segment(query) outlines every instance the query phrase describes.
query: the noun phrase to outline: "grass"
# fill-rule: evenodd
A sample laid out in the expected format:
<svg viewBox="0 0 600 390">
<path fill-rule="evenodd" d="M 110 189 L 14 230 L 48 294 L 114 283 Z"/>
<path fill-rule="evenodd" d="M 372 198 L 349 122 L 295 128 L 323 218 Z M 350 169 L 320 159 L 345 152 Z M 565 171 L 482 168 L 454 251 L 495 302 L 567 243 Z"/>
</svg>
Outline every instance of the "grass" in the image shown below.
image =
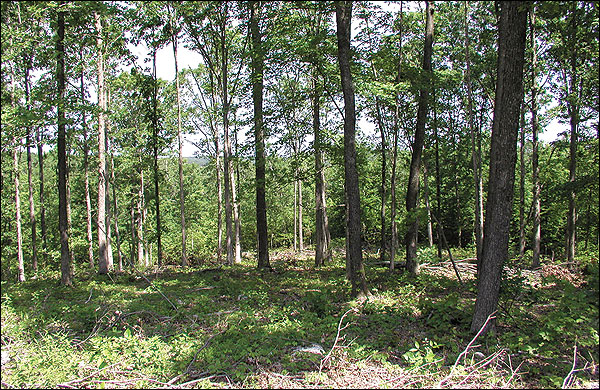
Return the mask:
<svg viewBox="0 0 600 390">
<path fill-rule="evenodd" d="M 540 272 L 509 272 L 505 277 L 498 316 L 498 332 L 478 339 L 463 353 L 473 336 L 468 330 L 475 297 L 475 280 L 466 261 L 459 265 L 465 284 L 461 286 L 449 265 L 431 263 L 416 277 L 398 270 L 393 273 L 375 263 L 376 255 L 366 255 L 366 273 L 372 295 L 368 300 L 350 300 L 350 287 L 345 278 L 343 253 L 337 252 L 332 263 L 314 270 L 310 251 L 300 255 L 287 252 L 271 254 L 275 272 L 258 271 L 250 255 L 241 265 L 212 269 L 169 267 L 144 273 L 151 283 L 134 272 L 101 276 L 84 271 L 78 273 L 73 287 L 60 287 L 57 273 L 19 284 L 2 282 L 2 387 L 119 388 L 173 387 L 182 388 L 329 387 L 379 388 L 402 387 L 585 387 L 598 379 L 598 259 L 587 259 L 587 272 L 549 265 Z M 455 257 L 464 259 L 473 255 L 458 252 Z M 517 270 L 523 265 L 512 262 L 509 268 Z"/>
</svg>

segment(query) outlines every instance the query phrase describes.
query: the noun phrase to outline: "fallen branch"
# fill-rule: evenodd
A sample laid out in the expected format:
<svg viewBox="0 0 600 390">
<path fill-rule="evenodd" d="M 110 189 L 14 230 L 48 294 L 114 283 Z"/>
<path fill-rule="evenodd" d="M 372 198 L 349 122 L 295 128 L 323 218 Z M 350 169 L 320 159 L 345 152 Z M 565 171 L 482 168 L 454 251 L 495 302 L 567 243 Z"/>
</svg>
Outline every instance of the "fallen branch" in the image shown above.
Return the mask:
<svg viewBox="0 0 600 390">
<path fill-rule="evenodd" d="M 357 309 L 353 308 L 348 310 L 342 315 L 342 316 L 339 322 L 338 327 L 336 338 L 335 337 L 334 343 L 330 350 L 325 357 L 321 360 L 319 368 L 319 375 L 321 374 L 324 363 L 328 360 L 332 352 L 336 346 L 339 339 L 339 337 L 341 330 L 346 328 L 349 325 L 347 325 L 343 328 L 341 328 L 341 327 L 343 320 L 348 313 Z"/>
<path fill-rule="evenodd" d="M 91 374 L 79 379 L 72 380 L 67 382 L 60 383 L 56 385 L 58 387 L 75 388 L 71 385 L 83 382 L 93 377 L 99 373 L 120 363 L 121 362 L 117 362 L 110 365 L 108 365 L 99 369 L 98 369 Z"/>
<path fill-rule="evenodd" d="M 577 348 L 576 343 L 574 346 L 573 363 L 572 367 L 570 371 L 565 378 L 562 385 L 562 389 L 564 389 L 568 388 L 571 384 L 572 380 L 572 376 L 575 371 L 577 360 Z"/>
</svg>

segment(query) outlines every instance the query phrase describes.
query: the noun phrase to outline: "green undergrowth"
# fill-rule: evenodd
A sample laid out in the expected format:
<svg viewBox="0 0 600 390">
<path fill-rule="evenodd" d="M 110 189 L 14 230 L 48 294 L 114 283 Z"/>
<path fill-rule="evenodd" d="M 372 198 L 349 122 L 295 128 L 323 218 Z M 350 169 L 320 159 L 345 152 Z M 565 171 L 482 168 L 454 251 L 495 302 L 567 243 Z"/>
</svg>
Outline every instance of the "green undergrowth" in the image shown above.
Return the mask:
<svg viewBox="0 0 600 390">
<path fill-rule="evenodd" d="M 240 265 L 204 269 L 172 267 L 144 272 L 151 283 L 135 272 L 101 276 L 88 272 L 77 273 L 73 287 L 61 287 L 55 274 L 18 284 L 2 282 L 2 388 L 23 387 L 101 388 L 106 387 L 146 388 L 151 387 L 368 387 L 560 387 L 572 368 L 575 350 L 576 367 L 566 384 L 577 387 L 598 379 L 598 259 L 589 261 L 574 284 L 558 275 L 547 275 L 533 285 L 519 272 L 506 276 L 502 288 L 497 332 L 476 340 L 466 354 L 461 354 L 474 336 L 469 330 L 475 295 L 475 279 L 467 279 L 463 286 L 455 279 L 424 271 L 416 277 L 400 270 L 392 272 L 382 266 L 365 266 L 372 296 L 365 300 L 350 299 L 350 286 L 346 280 L 342 257 L 337 255 L 332 263 L 318 270 L 312 267 L 313 258 L 300 256 L 291 261 L 289 255 L 273 257 L 274 272 L 257 270 L 249 257 Z"/>
</svg>

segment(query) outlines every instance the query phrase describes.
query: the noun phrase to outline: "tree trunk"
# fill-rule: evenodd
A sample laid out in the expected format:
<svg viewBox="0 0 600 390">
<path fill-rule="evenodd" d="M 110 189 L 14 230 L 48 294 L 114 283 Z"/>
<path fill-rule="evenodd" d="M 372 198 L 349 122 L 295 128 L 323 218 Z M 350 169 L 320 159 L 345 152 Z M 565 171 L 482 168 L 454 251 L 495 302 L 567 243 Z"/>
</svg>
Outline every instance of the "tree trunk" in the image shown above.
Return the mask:
<svg viewBox="0 0 600 390">
<path fill-rule="evenodd" d="M 21 216 L 20 203 L 19 178 L 19 150 L 20 143 L 15 136 L 13 140 L 14 145 L 13 154 L 13 171 L 15 190 L 15 208 L 17 243 L 17 257 L 18 277 L 18 281 L 21 282 L 25 281 L 24 262 L 22 244 Z"/>
<path fill-rule="evenodd" d="M 303 205 L 302 188 L 302 181 L 300 178 L 298 181 L 298 229 L 299 249 L 301 253 L 304 249 L 303 232 L 303 208 L 302 203 Z"/>
<path fill-rule="evenodd" d="M 569 180 L 570 189 L 569 194 L 569 201 L 567 219 L 567 263 L 573 263 L 575 258 L 576 240 L 576 193 L 574 188 L 576 177 L 576 157 L 579 116 L 577 104 L 572 101 L 576 96 L 576 91 L 578 83 L 577 78 L 577 40 L 576 36 L 577 22 L 576 11 L 577 3 L 573 2 L 571 5 L 570 15 L 569 38 L 571 48 L 570 59 L 571 69 L 568 90 L 567 107 L 570 120 L 570 141 Z"/>
<path fill-rule="evenodd" d="M 428 180 L 427 173 L 427 169 L 425 164 L 423 164 L 423 170 L 424 192 L 424 197 L 427 215 L 427 229 L 428 241 L 429 247 L 433 247 L 434 243 L 433 238 L 433 231 L 431 213 L 429 194 Z"/>
<path fill-rule="evenodd" d="M 537 53 L 535 27 L 535 6 L 533 6 L 530 15 L 532 58 L 532 104 L 531 108 L 532 138 L 532 170 L 533 192 L 534 217 L 533 220 L 533 249 L 532 268 L 538 268 L 540 264 L 541 234 L 541 206 L 540 201 L 541 189 L 539 179 L 539 149 L 538 141 L 539 125 L 537 117 L 537 86 L 536 79 Z"/>
<path fill-rule="evenodd" d="M 294 199 L 293 210 L 294 214 L 293 241 L 293 248 L 294 252 L 296 252 L 298 247 L 297 244 L 297 236 L 298 238 L 297 229 L 298 229 L 297 208 L 298 202 L 297 204 L 297 199 L 298 181 L 294 179 Z"/>
<path fill-rule="evenodd" d="M 178 70 L 177 41 L 177 35 L 173 32 L 171 24 L 171 30 L 175 69 L 176 99 L 177 97 L 177 117 L 178 157 L 179 179 L 179 193 L 180 209 L 181 231 L 182 238 L 181 261 L 182 266 L 186 267 L 188 264 L 186 249 L 186 236 L 185 213 L 184 191 L 183 168 L 183 158 L 182 149 L 183 145 L 181 123 L 180 82 L 179 84 Z"/>
<path fill-rule="evenodd" d="M 354 88 L 350 66 L 351 53 L 350 49 L 352 8 L 352 1 L 335 1 L 336 10 L 338 57 L 344 101 L 344 154 L 345 178 L 346 226 L 346 245 L 347 251 L 346 255 L 347 273 L 350 277 L 353 297 L 368 295 L 362 256 L 360 211 L 360 197 L 356 157 L 356 149 L 355 132 L 356 121 Z"/>
<path fill-rule="evenodd" d="M 419 222 L 416 213 L 418 197 L 421 158 L 425 134 L 425 126 L 427 119 L 429 91 L 429 86 L 426 86 L 420 90 L 415 136 L 412 147 L 412 154 L 406 198 L 406 208 L 408 216 L 408 229 L 405 237 L 406 253 L 406 267 L 412 274 L 418 274 L 420 270 L 419 263 L 417 257 L 417 241 Z M 426 26 L 423 65 L 423 69 L 428 80 L 432 78 L 431 74 L 432 70 L 431 60 L 432 54 L 433 32 L 433 6 L 428 2 L 426 2 Z"/>
<path fill-rule="evenodd" d="M 258 268 L 271 268 L 269 260 L 266 204 L 265 147 L 263 120 L 263 66 L 264 56 L 259 26 L 259 22 L 261 7 L 260 3 L 254 1 L 250 3 L 250 29 L 252 44 L 252 53 L 251 72 L 254 121 L 256 177 L 255 183 L 256 189 L 256 210 L 258 245 Z"/>
<path fill-rule="evenodd" d="M 162 235 L 160 211 L 159 171 L 158 162 L 158 156 L 159 152 L 158 147 L 158 116 L 157 109 L 158 89 L 156 71 L 156 49 L 153 50 L 153 81 L 154 85 L 153 102 L 153 114 L 152 118 L 153 140 L 153 165 L 155 198 L 156 218 L 157 250 L 158 267 L 162 266 L 163 253 L 162 250 Z"/>
<path fill-rule="evenodd" d="M 105 150 L 106 146 L 105 121 L 106 104 L 105 99 L 104 66 L 103 37 L 102 24 L 100 15 L 96 12 L 94 12 L 96 26 L 98 55 L 97 59 L 98 67 L 98 104 L 99 108 L 98 119 L 98 208 L 97 220 L 98 232 L 99 256 L 99 274 L 106 274 L 112 270 L 112 264 L 109 263 L 106 223 L 106 161 Z"/>
<path fill-rule="evenodd" d="M 481 259 L 481 253 L 483 238 L 483 209 L 480 200 L 482 197 L 480 184 L 481 180 L 479 173 L 481 162 L 481 157 L 476 148 L 476 137 L 473 118 L 473 97 L 471 81 L 470 64 L 470 43 L 468 18 L 469 10 L 469 2 L 465 2 L 465 50 L 466 72 L 465 78 L 467 89 L 467 98 L 468 124 L 470 132 L 473 175 L 475 186 L 475 232 L 476 254 L 477 259 Z"/>
<path fill-rule="evenodd" d="M 525 232 L 525 227 L 526 223 L 525 218 L 525 157 L 524 159 L 525 151 L 525 108 L 521 107 L 521 118 L 519 150 L 520 171 L 519 192 L 519 258 L 523 257 L 525 250 L 526 241 Z"/>
<path fill-rule="evenodd" d="M 396 186 L 396 174 L 398 150 L 399 117 L 400 105 L 399 93 L 396 92 L 395 97 L 394 127 L 393 142 L 393 150 L 390 185 L 391 207 L 391 237 L 390 260 L 390 264 L 389 269 L 392 271 L 395 267 L 395 257 L 397 246 L 397 230 L 396 215 L 397 209 Z M 402 25 L 403 13 L 403 2 L 400 0 L 399 41 L 398 65 L 396 79 L 396 85 L 400 83 L 401 79 L 402 59 L 402 39 L 403 29 Z"/>
<path fill-rule="evenodd" d="M 136 230 L 137 234 L 137 245 L 138 263 L 141 267 L 141 265 L 148 265 L 145 260 L 146 259 L 145 252 L 144 225 L 144 210 L 145 206 L 144 197 L 144 180 L 143 169 L 141 163 L 141 157 L 140 159 L 140 174 L 139 172 L 140 183 L 137 200 L 137 218 L 136 216 L 137 226 Z"/>
<path fill-rule="evenodd" d="M 445 237 L 444 228 L 441 222 L 441 181 L 440 168 L 439 145 L 439 139 L 437 119 L 437 101 L 434 89 L 433 96 L 434 133 L 435 143 L 435 157 L 436 191 L 436 211 L 438 228 L 436 229 L 437 237 L 437 249 L 438 259 L 442 259 L 442 253 L 443 237 Z"/>
<path fill-rule="evenodd" d="M 523 96 L 523 75 L 524 55 L 527 21 L 527 3 L 522 2 L 502 1 L 500 10 L 498 46 L 498 64 L 496 93 L 491 141 L 489 182 L 481 266 L 478 274 L 476 303 L 470 330 L 475 333 L 480 330 L 484 333 L 495 327 L 493 319 L 482 329 L 489 316 L 496 312 L 500 288 L 502 267 L 508 256 L 509 235 L 516 161 L 516 146 L 518 134 L 520 108 Z"/>
<path fill-rule="evenodd" d="M 326 209 L 326 200 L 324 166 L 323 160 L 320 118 L 320 91 L 318 83 L 317 74 L 316 63 L 313 63 L 313 94 L 312 98 L 313 120 L 314 145 L 315 159 L 315 266 L 319 267 L 325 264 L 325 261 L 331 257 L 329 245 L 329 233 Z"/>
<path fill-rule="evenodd" d="M 67 213 L 67 185 L 66 181 L 67 173 L 66 148 L 66 134 L 65 103 L 65 68 L 64 31 L 65 27 L 64 18 L 64 12 L 60 11 L 58 15 L 56 53 L 57 51 L 57 78 L 58 100 L 57 112 L 58 128 L 57 146 L 58 160 L 58 181 L 59 203 L 59 226 L 61 250 L 61 285 L 72 285 L 72 269 L 69 245 Z"/>
<path fill-rule="evenodd" d="M 116 193 L 116 183 L 114 163 L 114 157 L 112 153 L 110 155 L 111 166 L 110 164 L 110 170 L 112 185 L 113 211 L 114 209 L 114 228 L 116 240 L 118 261 L 117 268 L 117 272 L 123 272 L 123 259 L 121 249 L 120 235 L 118 227 L 118 205 Z"/>
<path fill-rule="evenodd" d="M 83 141 L 84 143 L 83 148 L 84 188 L 86 207 L 86 229 L 88 249 L 88 264 L 91 270 L 94 268 L 93 242 L 92 229 L 92 220 L 91 201 L 89 187 L 89 150 L 86 115 L 85 108 L 82 108 L 82 119 Z M 83 106 L 86 103 L 85 96 L 83 62 L 83 53 L 80 51 L 80 57 L 82 65 L 80 75 L 80 82 L 81 102 Z"/>
<path fill-rule="evenodd" d="M 31 150 L 31 133 L 32 129 L 28 125 L 26 139 L 27 162 L 28 182 L 29 206 L 31 230 L 32 260 L 32 267 L 35 274 L 38 270 L 37 239 L 36 224 L 33 183 L 33 172 Z M 25 94 L 27 109 L 31 109 L 30 101 L 29 80 L 30 61 L 29 60 L 25 72 Z"/>
<path fill-rule="evenodd" d="M 114 265 L 114 260 L 112 244 L 112 210 L 110 197 L 112 182 L 111 183 L 110 166 L 109 162 L 112 153 L 110 144 L 111 124 L 108 114 L 110 103 L 110 89 L 109 85 L 106 85 L 105 90 L 106 95 L 105 102 L 106 107 L 105 122 L 106 123 L 105 127 L 106 131 L 105 136 L 105 154 L 107 159 L 105 168 L 106 180 L 106 188 L 105 192 L 106 196 L 106 225 L 105 223 L 107 234 L 107 251 L 108 261 L 112 268 Z"/>
<path fill-rule="evenodd" d="M 223 202 L 222 179 L 221 175 L 222 171 L 222 166 L 220 157 L 219 142 L 218 136 L 215 131 L 213 135 L 215 148 L 216 181 L 217 193 L 217 237 L 217 262 L 221 264 L 222 256 L 222 216 Z"/>
<path fill-rule="evenodd" d="M 44 183 L 44 175 L 43 160 L 44 162 L 43 151 L 42 139 L 39 126 L 36 131 L 36 137 L 38 156 L 39 179 L 40 187 L 39 193 L 40 201 L 40 223 L 42 243 L 42 250 L 44 262 L 46 264 L 48 263 L 47 254 L 47 232 L 45 220 L 45 206 Z"/>
</svg>

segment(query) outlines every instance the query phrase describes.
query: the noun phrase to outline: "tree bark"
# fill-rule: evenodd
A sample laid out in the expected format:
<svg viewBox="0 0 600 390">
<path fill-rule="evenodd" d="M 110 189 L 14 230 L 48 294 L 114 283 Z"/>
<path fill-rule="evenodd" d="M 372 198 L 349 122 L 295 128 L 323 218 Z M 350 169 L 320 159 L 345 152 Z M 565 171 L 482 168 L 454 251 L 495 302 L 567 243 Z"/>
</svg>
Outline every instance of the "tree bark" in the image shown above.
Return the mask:
<svg viewBox="0 0 600 390">
<path fill-rule="evenodd" d="M 97 59 L 98 85 L 98 105 L 99 109 L 98 118 L 98 208 L 97 220 L 98 232 L 99 256 L 99 274 L 106 274 L 112 270 L 112 264 L 109 263 L 106 223 L 106 164 L 105 147 L 106 149 L 105 118 L 106 105 L 105 98 L 104 65 L 103 32 L 101 18 L 97 12 L 94 12 L 96 26 L 98 55 Z"/>
<path fill-rule="evenodd" d="M 475 186 L 475 232 L 476 254 L 477 259 L 481 259 L 481 253 L 483 238 L 483 213 L 481 188 L 480 184 L 481 180 L 479 173 L 481 162 L 481 156 L 476 147 L 476 137 L 474 125 L 473 102 L 473 97 L 471 81 L 470 62 L 470 42 L 468 16 L 469 14 L 469 2 L 465 2 L 465 51 L 466 71 L 465 78 L 467 90 L 467 103 L 468 123 L 470 132 L 473 175 Z"/>
<path fill-rule="evenodd" d="M 499 297 L 502 267 L 508 256 L 509 232 L 513 198 L 516 157 L 516 146 L 518 134 L 520 108 L 523 96 L 523 77 L 524 55 L 527 21 L 527 2 L 502 1 L 500 11 L 498 45 L 497 81 L 491 142 L 489 184 L 481 264 L 481 268 L 478 273 L 476 303 L 470 330 L 475 333 L 481 330 L 483 334 L 495 327 L 495 321 L 491 319 L 483 329 L 488 317 L 496 311 Z"/>
<path fill-rule="evenodd" d="M 173 26 L 171 23 L 171 34 L 173 49 L 175 69 L 176 98 L 177 100 L 177 126 L 178 148 L 179 189 L 180 213 L 182 242 L 181 257 L 181 263 L 185 268 L 188 264 L 186 249 L 186 235 L 185 212 L 184 182 L 183 177 L 183 156 L 182 151 L 183 145 L 181 123 L 180 84 L 178 74 L 177 35 L 173 30 Z"/>
<path fill-rule="evenodd" d="M 538 143 L 539 123 L 537 117 L 537 87 L 536 78 L 537 56 L 535 21 L 535 6 L 533 6 L 530 15 L 531 40 L 532 56 L 532 100 L 531 113 L 532 135 L 532 170 L 533 192 L 534 217 L 533 220 L 533 249 L 532 268 L 538 268 L 540 264 L 541 234 L 541 206 L 540 201 L 541 189 L 539 179 L 539 147 Z"/>
<path fill-rule="evenodd" d="M 431 213 L 430 201 L 429 196 L 429 189 L 428 185 L 427 168 L 425 164 L 423 166 L 424 195 L 424 197 L 427 215 L 427 229 L 428 241 L 429 247 L 433 247 L 434 243 L 433 236 L 433 231 Z"/>
<path fill-rule="evenodd" d="M 429 91 L 429 85 L 427 85 L 420 90 L 415 136 L 412 147 L 412 153 L 406 199 L 406 208 L 408 216 L 408 229 L 405 237 L 406 253 L 406 267 L 412 274 L 418 274 L 420 270 L 417 254 L 417 241 L 419 222 L 416 213 L 418 197 L 421 158 L 425 134 L 425 125 L 427 120 Z M 426 1 L 426 25 L 423 64 L 424 73 L 427 80 L 431 80 L 432 67 L 431 63 L 433 38 L 433 16 L 434 10 L 432 5 Z"/>
<path fill-rule="evenodd" d="M 525 250 L 526 241 L 525 232 L 525 227 L 526 223 L 525 218 L 525 108 L 521 107 L 521 121 L 520 132 L 519 153 L 520 171 L 519 190 L 519 258 L 523 257 Z"/>
<path fill-rule="evenodd" d="M 342 88 L 344 99 L 344 155 L 345 177 L 346 227 L 346 245 L 347 251 L 346 255 L 347 273 L 350 277 L 353 297 L 368 295 L 362 255 L 360 209 L 360 197 L 358 176 L 356 160 L 356 143 L 355 139 L 356 127 L 355 99 L 354 88 L 350 66 L 351 49 L 350 44 L 351 35 L 352 1 L 335 1 L 336 12 L 338 55 L 338 60 L 340 71 Z"/>
<path fill-rule="evenodd" d="M 117 272 L 123 272 L 123 258 L 121 250 L 120 234 L 118 227 L 118 205 L 116 193 L 116 183 L 114 163 L 114 156 L 111 152 L 110 157 L 110 172 L 112 184 L 112 193 L 114 216 L 113 220 L 114 222 L 114 228 L 116 240 L 117 250 L 117 257 L 118 261 L 117 266 Z"/>
<path fill-rule="evenodd" d="M 153 131 L 153 164 L 155 199 L 155 208 L 157 243 L 157 255 L 158 267 L 162 266 L 163 255 L 162 248 L 162 235 L 160 211 L 159 171 L 158 162 L 158 156 L 159 152 L 158 147 L 158 115 L 157 111 L 158 107 L 158 89 L 156 71 L 156 47 L 153 50 L 153 82 L 154 86 L 153 101 L 152 129 Z"/>
<path fill-rule="evenodd" d="M 567 220 L 567 246 L 566 250 L 568 263 L 573 263 L 575 258 L 576 242 L 576 222 L 577 218 L 576 209 L 576 193 L 574 187 L 576 176 L 576 157 L 578 133 L 579 115 L 576 99 L 577 92 L 576 91 L 578 83 L 577 78 L 577 41 L 576 37 L 577 21 L 577 15 L 576 11 L 577 3 L 571 2 L 569 31 L 570 61 L 571 68 L 568 88 L 567 107 L 568 113 L 570 120 L 570 141 L 569 148 L 570 152 L 569 167 L 569 183 L 570 187 Z"/>
<path fill-rule="evenodd" d="M 69 245 L 67 213 L 67 185 L 66 180 L 67 172 L 66 149 L 66 130 L 65 107 L 65 89 L 64 34 L 65 30 L 64 15 L 64 11 L 59 11 L 57 23 L 57 41 L 56 45 L 57 59 L 57 78 L 58 100 L 57 114 L 58 122 L 57 152 L 58 154 L 58 181 L 59 203 L 59 227 L 61 250 L 61 285 L 72 285 L 72 269 Z"/>
<path fill-rule="evenodd" d="M 300 178 L 298 181 L 298 229 L 299 249 L 301 253 L 304 249 L 303 232 L 303 209 L 302 202 L 303 204 L 302 189 L 302 181 Z"/>
<path fill-rule="evenodd" d="M 91 270 L 94 266 L 93 244 L 92 227 L 92 220 L 91 201 L 89 187 L 89 150 L 86 114 L 84 107 L 82 110 L 82 120 L 83 142 L 84 142 L 83 149 L 84 154 L 83 157 L 84 179 L 84 192 L 86 207 L 86 229 L 88 249 L 88 264 Z M 82 65 L 80 75 L 80 82 L 81 102 L 83 106 L 86 103 L 85 96 L 83 62 L 83 53 L 80 51 L 80 59 Z"/>
<path fill-rule="evenodd" d="M 19 179 L 19 146 L 20 142 L 16 136 L 13 140 L 14 145 L 13 154 L 13 171 L 15 191 L 15 215 L 17 242 L 17 256 L 18 278 L 18 282 L 24 282 L 25 280 L 22 238 L 22 234 L 20 202 Z"/>
<path fill-rule="evenodd" d="M 38 261 L 37 240 L 36 223 L 34 199 L 33 178 L 33 172 L 31 150 L 31 135 L 32 129 L 29 125 L 27 128 L 26 140 L 27 162 L 28 182 L 29 206 L 31 230 L 32 260 L 32 267 L 35 274 L 38 270 Z M 31 110 L 29 84 L 29 74 L 31 62 L 29 58 L 25 72 L 25 93 L 26 103 L 28 110 Z"/>
<path fill-rule="evenodd" d="M 256 191 L 256 210 L 258 245 L 258 268 L 271 268 L 269 260 L 266 204 L 265 149 L 263 121 L 263 61 L 264 61 L 259 22 L 261 7 L 259 2 L 252 1 L 250 4 L 250 29 L 252 44 L 252 53 L 251 72 L 254 120 L 256 177 L 255 181 Z"/>
<path fill-rule="evenodd" d="M 45 220 L 45 206 L 44 183 L 44 168 L 43 161 L 44 163 L 42 138 L 40 132 L 39 126 L 36 131 L 36 137 L 38 156 L 39 179 L 40 187 L 39 193 L 40 203 L 40 223 L 42 243 L 42 252 L 44 261 L 44 265 L 48 263 L 47 254 L 48 253 L 47 246 L 47 232 Z"/>
<path fill-rule="evenodd" d="M 396 186 L 396 176 L 398 149 L 399 120 L 400 102 L 399 93 L 396 91 L 395 98 L 394 127 L 392 161 L 390 185 L 391 209 L 391 237 L 390 260 L 389 270 L 393 271 L 395 267 L 395 257 L 397 246 L 397 230 L 396 215 L 397 209 Z M 403 1 L 400 1 L 399 42 L 398 63 L 396 79 L 396 84 L 399 84 L 401 80 L 402 58 L 402 42 L 403 28 L 402 24 L 403 18 Z"/>
</svg>

